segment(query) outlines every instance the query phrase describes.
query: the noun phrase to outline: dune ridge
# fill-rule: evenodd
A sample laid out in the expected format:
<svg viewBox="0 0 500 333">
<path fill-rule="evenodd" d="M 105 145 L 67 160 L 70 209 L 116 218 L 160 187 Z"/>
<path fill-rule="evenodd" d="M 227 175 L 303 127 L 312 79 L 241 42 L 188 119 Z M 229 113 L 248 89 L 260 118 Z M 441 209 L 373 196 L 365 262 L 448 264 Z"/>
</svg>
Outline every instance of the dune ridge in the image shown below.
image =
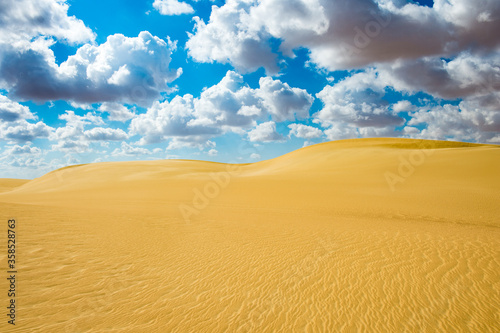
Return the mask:
<svg viewBox="0 0 500 333">
<path fill-rule="evenodd" d="M 13 332 L 166 332 L 239 332 L 468 331 L 495 332 L 500 330 L 500 175 L 500 146 L 440 141 L 380 138 L 335 141 L 306 147 L 271 160 L 239 165 L 187 160 L 173 160 L 95 163 L 60 169 L 30 181 L 0 180 L 0 209 L 3 220 L 14 217 L 19 221 L 19 239 L 20 271 L 23 277 L 19 299 L 19 322 Z M 6 289 L 6 281 L 1 281 L 0 288 Z"/>
</svg>

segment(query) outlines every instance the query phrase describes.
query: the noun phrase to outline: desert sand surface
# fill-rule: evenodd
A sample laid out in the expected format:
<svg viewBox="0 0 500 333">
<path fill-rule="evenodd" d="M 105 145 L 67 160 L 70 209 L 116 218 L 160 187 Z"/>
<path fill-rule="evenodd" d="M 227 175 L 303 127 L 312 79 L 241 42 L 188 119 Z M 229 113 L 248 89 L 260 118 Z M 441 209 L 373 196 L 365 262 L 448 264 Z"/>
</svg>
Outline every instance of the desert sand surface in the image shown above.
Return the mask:
<svg viewBox="0 0 500 333">
<path fill-rule="evenodd" d="M 75 166 L 57 170 L 30 181 L 0 179 L 1 235 L 7 235 L 7 218 L 17 219 L 18 287 L 16 328 L 1 320 L 1 332 L 500 332 L 500 146 L 453 142 L 394 139 L 362 139 L 336 141 L 307 147 L 271 160 L 239 165 L 183 160 L 101 163 Z M 7 280 L 2 277 L 0 286 L 5 313 Z M 6 251 L 0 251 L 2 263 L 6 263 Z M 7 237 L 1 237 L 3 250 Z"/>
<path fill-rule="evenodd" d="M 7 192 L 28 182 L 29 182 L 29 180 L 21 179 L 16 179 L 0 178 L 0 193 L 5 192 Z"/>
</svg>

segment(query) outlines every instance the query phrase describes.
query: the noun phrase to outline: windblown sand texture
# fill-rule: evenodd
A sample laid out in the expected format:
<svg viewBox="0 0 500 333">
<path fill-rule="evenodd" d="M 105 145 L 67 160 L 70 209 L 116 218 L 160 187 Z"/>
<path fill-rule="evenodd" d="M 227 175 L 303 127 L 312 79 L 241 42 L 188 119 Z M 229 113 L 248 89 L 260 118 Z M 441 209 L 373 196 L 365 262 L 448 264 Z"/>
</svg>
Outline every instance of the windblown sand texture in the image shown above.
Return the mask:
<svg viewBox="0 0 500 333">
<path fill-rule="evenodd" d="M 1 332 L 456 332 L 500 332 L 500 147 L 451 142 L 393 139 L 363 139 L 339 141 L 310 146 L 272 160 L 236 166 L 200 161 L 170 160 L 89 164 L 57 170 L 32 181 L 0 180 L 1 235 L 6 235 L 6 219 L 15 217 L 18 222 L 18 318 L 15 330 L 8 326 L 4 314 L 0 327 Z M 5 314 L 7 281 L 2 277 L 0 286 Z M 2 263 L 6 263 L 6 250 L 1 250 Z M 5 249 L 6 237 L 1 236 L 1 248 Z"/>
</svg>

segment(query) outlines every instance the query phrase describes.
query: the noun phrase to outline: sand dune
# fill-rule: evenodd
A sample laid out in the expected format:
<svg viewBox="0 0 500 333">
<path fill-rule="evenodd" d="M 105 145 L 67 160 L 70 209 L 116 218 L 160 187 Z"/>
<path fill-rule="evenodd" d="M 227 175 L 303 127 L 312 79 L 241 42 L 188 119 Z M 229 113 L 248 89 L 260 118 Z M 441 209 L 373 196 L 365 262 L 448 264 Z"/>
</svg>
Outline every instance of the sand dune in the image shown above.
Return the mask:
<svg viewBox="0 0 500 333">
<path fill-rule="evenodd" d="M 304 148 L 272 160 L 242 165 L 182 160 L 98 163 L 64 168 L 30 181 L 0 180 L 0 211 L 3 221 L 14 216 L 18 222 L 19 288 L 18 321 L 14 330 L 2 321 L 0 331 L 27 332 L 434 332 L 499 332 L 500 325 L 500 147 L 465 143 L 395 139 L 362 139 L 330 142 Z M 0 289 L 7 290 L 7 282 L 1 278 Z M 0 233 L 6 235 L 6 226 L 3 222 Z M 0 255 L 5 262 L 6 256 L 3 250 Z"/>
<path fill-rule="evenodd" d="M 0 177 L 0 193 L 10 191 L 28 182 L 29 182 L 29 180 L 19 179 L 1 179 Z"/>
</svg>

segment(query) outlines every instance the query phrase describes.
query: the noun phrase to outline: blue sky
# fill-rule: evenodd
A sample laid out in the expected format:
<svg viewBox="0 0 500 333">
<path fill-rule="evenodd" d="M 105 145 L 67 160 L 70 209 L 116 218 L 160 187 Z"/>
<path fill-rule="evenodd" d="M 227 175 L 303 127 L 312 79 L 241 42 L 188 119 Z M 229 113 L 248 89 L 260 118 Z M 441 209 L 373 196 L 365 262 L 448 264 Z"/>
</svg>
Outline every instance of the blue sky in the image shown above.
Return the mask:
<svg viewBox="0 0 500 333">
<path fill-rule="evenodd" d="M 436 1 L 368 0 L 339 1 L 325 0 L 197 0 L 105 1 L 7 0 L 0 4 L 0 177 L 33 178 L 63 166 L 90 162 L 179 158 L 241 163 L 271 158 L 311 144 L 332 140 L 369 137 L 396 137 L 453 140 L 499 144 L 500 138 L 500 2 L 493 0 L 440 0 Z"/>
</svg>

